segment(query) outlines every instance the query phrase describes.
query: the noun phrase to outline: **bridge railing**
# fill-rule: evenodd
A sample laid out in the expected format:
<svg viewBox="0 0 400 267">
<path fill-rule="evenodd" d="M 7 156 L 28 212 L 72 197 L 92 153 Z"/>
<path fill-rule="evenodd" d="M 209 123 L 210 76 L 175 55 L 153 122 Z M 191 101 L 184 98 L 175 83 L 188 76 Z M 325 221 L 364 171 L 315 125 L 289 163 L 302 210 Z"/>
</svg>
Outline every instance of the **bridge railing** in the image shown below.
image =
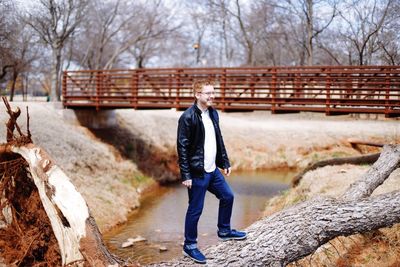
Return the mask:
<svg viewBox="0 0 400 267">
<path fill-rule="evenodd" d="M 323 112 L 327 114 L 354 113 L 382 113 L 388 116 L 400 116 L 400 66 L 320 66 L 316 67 L 268 67 L 246 68 L 175 68 L 153 69 L 105 70 L 65 71 L 63 77 L 63 103 L 65 107 L 106 109 L 115 108 L 172 108 L 183 109 L 192 104 L 194 99 L 191 86 L 194 79 L 206 78 L 214 80 L 217 94 L 215 100 L 217 108 L 224 110 L 270 110 L 274 112 L 309 111 Z"/>
</svg>

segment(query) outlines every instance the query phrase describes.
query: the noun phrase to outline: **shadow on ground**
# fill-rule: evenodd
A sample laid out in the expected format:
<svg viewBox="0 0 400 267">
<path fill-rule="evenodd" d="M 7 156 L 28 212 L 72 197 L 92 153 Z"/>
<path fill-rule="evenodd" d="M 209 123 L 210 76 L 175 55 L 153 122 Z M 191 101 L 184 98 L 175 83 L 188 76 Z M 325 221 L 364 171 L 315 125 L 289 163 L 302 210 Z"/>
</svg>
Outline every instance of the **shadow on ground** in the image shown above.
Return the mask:
<svg viewBox="0 0 400 267">
<path fill-rule="evenodd" d="M 130 159 L 136 163 L 140 171 L 145 175 L 153 177 L 159 183 L 164 184 L 177 181 L 179 172 L 178 169 L 176 152 L 172 149 L 166 151 L 162 151 L 154 145 L 148 143 L 129 129 L 120 125 L 107 128 L 97 129 L 88 128 L 95 136 L 105 143 L 109 144 L 116 148 L 125 158 Z"/>
</svg>

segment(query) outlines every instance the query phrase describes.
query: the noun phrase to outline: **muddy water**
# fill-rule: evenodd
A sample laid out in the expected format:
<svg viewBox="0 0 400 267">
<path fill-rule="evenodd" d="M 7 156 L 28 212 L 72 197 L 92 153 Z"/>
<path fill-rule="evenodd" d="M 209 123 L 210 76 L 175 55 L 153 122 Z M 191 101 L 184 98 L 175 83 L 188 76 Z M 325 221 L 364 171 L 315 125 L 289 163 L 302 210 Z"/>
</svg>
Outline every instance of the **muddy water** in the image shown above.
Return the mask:
<svg viewBox="0 0 400 267">
<path fill-rule="evenodd" d="M 127 223 L 108 233 L 104 237 L 107 245 L 113 253 L 123 258 L 133 260 L 145 264 L 169 260 L 181 256 L 183 237 L 183 227 L 188 198 L 186 188 L 177 184 L 176 186 L 158 187 L 143 198 L 141 208 L 134 211 L 129 218 Z M 233 228 L 242 229 L 248 226 L 259 218 L 264 210 L 267 199 L 288 188 L 290 179 L 295 173 L 284 171 L 270 171 L 266 172 L 246 172 L 233 174 L 227 179 L 235 195 L 234 205 L 231 223 Z M 216 231 L 218 208 L 218 200 L 208 191 L 203 212 L 199 224 L 199 248 L 218 243 Z M 138 236 L 144 237 L 146 241 L 138 242 L 126 249 L 120 246 L 129 238 L 134 238 Z M 167 251 L 161 251 L 159 247 L 165 247 Z"/>
</svg>

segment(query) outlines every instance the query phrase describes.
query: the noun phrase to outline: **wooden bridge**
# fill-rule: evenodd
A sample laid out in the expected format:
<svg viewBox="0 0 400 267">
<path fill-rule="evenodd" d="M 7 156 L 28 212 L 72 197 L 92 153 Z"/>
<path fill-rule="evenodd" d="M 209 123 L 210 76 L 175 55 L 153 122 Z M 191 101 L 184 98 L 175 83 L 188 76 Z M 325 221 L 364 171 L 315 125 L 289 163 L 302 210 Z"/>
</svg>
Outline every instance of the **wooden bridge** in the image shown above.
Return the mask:
<svg viewBox="0 0 400 267">
<path fill-rule="evenodd" d="M 355 113 L 374 113 L 383 114 L 387 117 L 400 116 L 400 66 L 319 66 L 317 67 L 266 67 L 244 68 L 173 68 L 151 69 L 65 71 L 63 75 L 63 105 L 68 108 L 83 108 L 106 109 L 129 108 L 139 109 L 148 108 L 152 109 L 167 108 L 183 109 L 192 104 L 194 99 L 191 86 L 193 79 L 206 78 L 213 79 L 216 83 L 216 108 L 225 111 L 269 110 L 273 113 L 306 111 L 323 112 L 328 115 Z"/>
</svg>

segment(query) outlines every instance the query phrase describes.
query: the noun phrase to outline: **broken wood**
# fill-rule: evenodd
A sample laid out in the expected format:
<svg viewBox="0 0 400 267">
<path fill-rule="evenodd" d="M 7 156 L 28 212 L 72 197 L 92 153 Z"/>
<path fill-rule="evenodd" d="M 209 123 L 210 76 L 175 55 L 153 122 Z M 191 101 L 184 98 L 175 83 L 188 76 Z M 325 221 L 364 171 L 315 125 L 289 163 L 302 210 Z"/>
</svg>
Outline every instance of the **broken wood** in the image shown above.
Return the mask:
<svg viewBox="0 0 400 267">
<path fill-rule="evenodd" d="M 82 196 L 76 189 L 67 176 L 54 162 L 48 154 L 41 148 L 31 143 L 29 129 L 27 136 L 21 132 L 16 120 L 20 113 L 19 109 L 12 112 L 7 100 L 3 98 L 10 118 L 7 124 L 7 144 L 0 145 L 0 156 L 2 166 L 0 176 L 0 189 L 4 189 L 0 193 L 6 197 L 14 195 L 19 188 L 13 188 L 13 184 L 6 177 L 10 177 L 8 163 L 5 159 L 19 159 L 25 167 L 19 168 L 17 172 L 13 174 L 13 179 L 25 179 L 18 187 L 26 187 L 32 180 L 35 188 L 37 189 L 29 192 L 37 191 L 40 198 L 41 207 L 46 213 L 58 246 L 61 262 L 52 264 L 65 266 L 72 264 L 86 264 L 90 266 L 100 266 L 119 265 L 124 263 L 121 259 L 110 253 L 103 243 L 101 235 L 97 225 L 90 213 L 88 206 Z M 12 199 L 1 200 L 1 205 L 8 209 L 15 210 Z M 9 227 L 13 224 L 23 232 L 19 226 L 17 216 L 13 216 L 12 221 L 7 222 Z M 22 263 L 31 247 L 30 243 L 22 259 L 18 259 L 18 265 Z M 14 128 L 19 132 L 19 138 L 14 135 Z M 28 174 L 20 178 L 22 171 Z M 46 239 L 51 239 L 51 233 Z M 8 192 L 3 192 L 6 188 Z M 28 193 L 30 197 L 33 193 Z M 34 210 L 28 212 L 38 212 Z"/>
<path fill-rule="evenodd" d="M 381 153 L 372 153 L 374 154 L 369 154 L 365 155 L 349 157 L 336 158 L 319 161 L 309 165 L 302 171 L 292 178 L 291 184 L 293 188 L 294 187 L 298 185 L 305 174 L 310 171 L 326 166 L 335 165 L 352 164 L 354 165 L 371 164 L 375 162 L 379 157 Z"/>
</svg>

